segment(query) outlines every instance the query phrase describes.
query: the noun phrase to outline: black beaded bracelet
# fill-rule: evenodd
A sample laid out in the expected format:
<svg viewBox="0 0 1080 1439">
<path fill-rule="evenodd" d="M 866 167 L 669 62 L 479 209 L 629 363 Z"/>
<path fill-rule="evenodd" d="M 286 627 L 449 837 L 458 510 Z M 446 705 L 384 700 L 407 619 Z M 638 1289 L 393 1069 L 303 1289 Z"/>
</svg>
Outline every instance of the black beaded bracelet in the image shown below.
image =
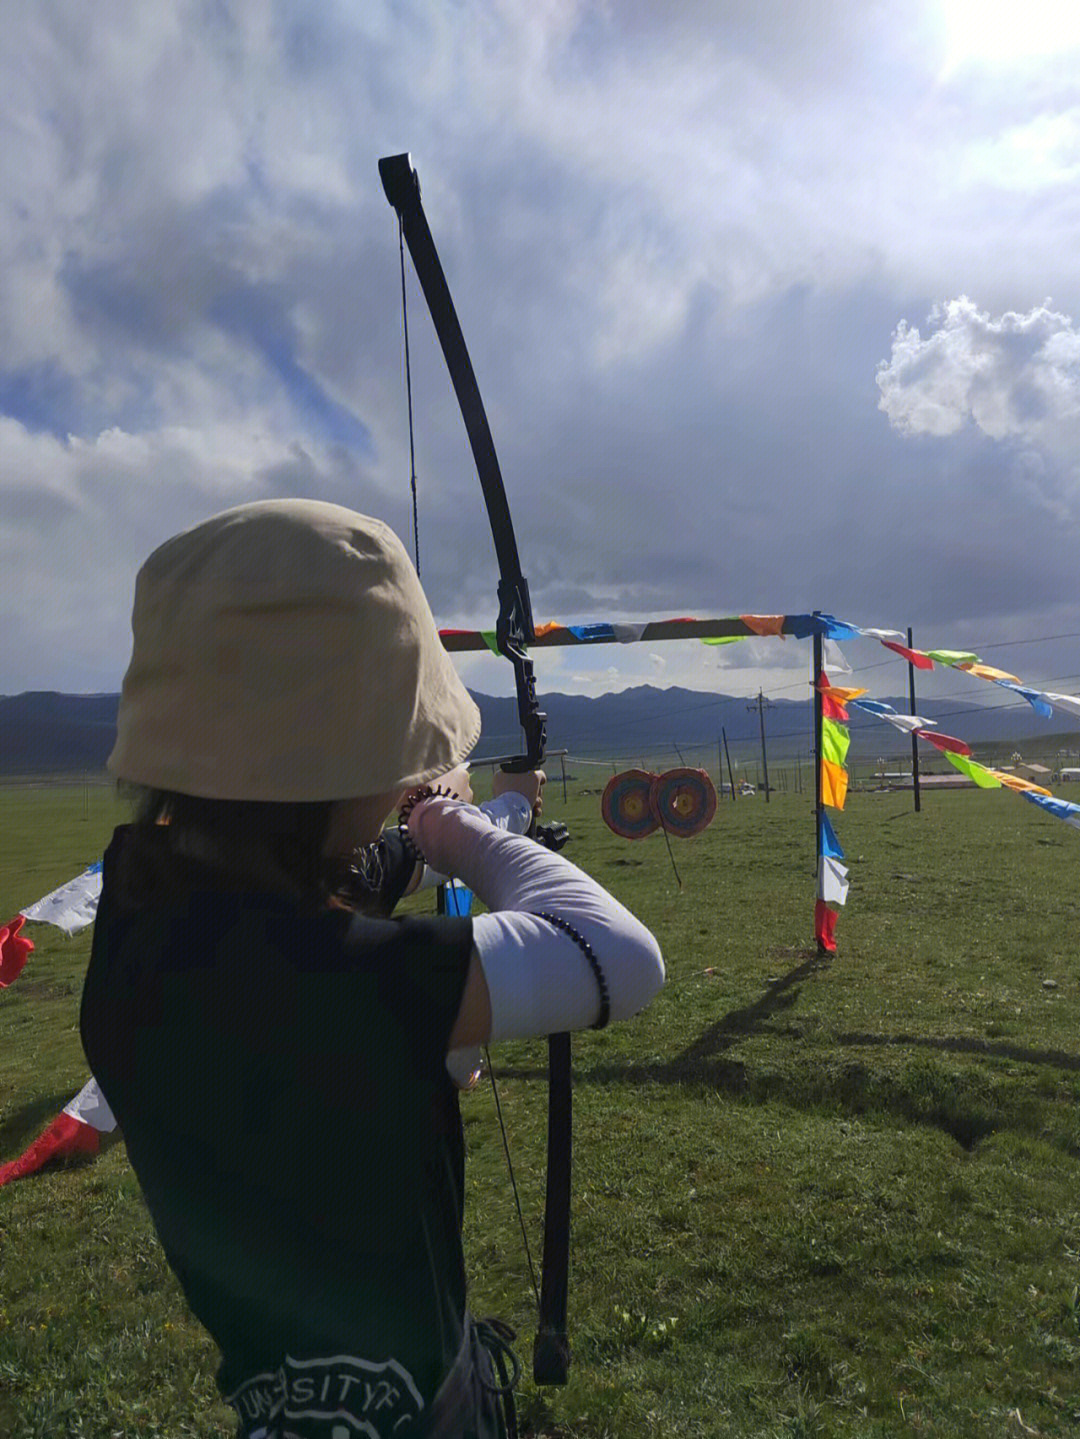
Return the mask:
<svg viewBox="0 0 1080 1439">
<path fill-rule="evenodd" d="M 590 944 L 569 922 L 559 916 L 549 913 L 539 913 L 536 917 L 546 921 L 564 933 L 576 943 L 591 967 L 600 992 L 600 1010 L 598 1018 L 590 1028 L 602 1029 L 608 1024 L 610 1017 L 610 998 L 607 983 L 598 959 Z"/>
<path fill-rule="evenodd" d="M 407 795 L 398 812 L 398 830 L 407 854 L 417 862 L 426 864 L 426 860 L 416 845 L 409 831 L 407 821 L 416 805 L 423 800 L 436 797 L 459 798 L 452 791 L 441 786 L 433 786 L 425 784 L 412 791 Z"/>
</svg>

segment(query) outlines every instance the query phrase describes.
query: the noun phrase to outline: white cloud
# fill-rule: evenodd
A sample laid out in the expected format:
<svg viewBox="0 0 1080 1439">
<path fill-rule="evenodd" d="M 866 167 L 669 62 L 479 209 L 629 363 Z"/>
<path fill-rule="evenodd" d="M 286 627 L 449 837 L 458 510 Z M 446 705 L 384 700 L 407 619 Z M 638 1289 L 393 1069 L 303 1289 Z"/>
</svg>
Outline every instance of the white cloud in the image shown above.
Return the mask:
<svg viewBox="0 0 1080 1439">
<path fill-rule="evenodd" d="M 1009 311 L 994 319 L 964 295 L 931 312 L 927 337 L 902 320 L 894 334 L 891 358 L 880 363 L 876 380 L 881 393 L 879 404 L 894 428 L 906 435 L 949 436 L 970 422 L 994 440 L 1023 437 L 1060 456 L 1073 451 L 1080 414 L 1080 334 L 1069 317 L 1051 309 L 1049 301 L 1024 314 Z"/>
</svg>

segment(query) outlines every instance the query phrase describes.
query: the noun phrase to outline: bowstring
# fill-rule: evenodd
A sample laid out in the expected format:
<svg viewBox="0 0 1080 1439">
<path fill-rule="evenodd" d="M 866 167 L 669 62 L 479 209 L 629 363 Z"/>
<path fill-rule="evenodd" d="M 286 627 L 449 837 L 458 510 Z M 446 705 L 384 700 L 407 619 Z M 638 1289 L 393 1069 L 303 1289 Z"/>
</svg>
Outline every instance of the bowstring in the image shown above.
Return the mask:
<svg viewBox="0 0 1080 1439">
<path fill-rule="evenodd" d="M 538 1311 L 541 1306 L 540 1289 L 515 1175 L 494 1067 L 492 1063 L 489 1048 L 485 1045 L 482 1050 L 492 1090 L 500 1133 L 528 1267 L 529 1275 Z M 457 892 L 455 881 L 451 876 L 446 887 L 456 896 Z M 456 897 L 453 906 L 454 913 L 459 913 Z"/>
</svg>

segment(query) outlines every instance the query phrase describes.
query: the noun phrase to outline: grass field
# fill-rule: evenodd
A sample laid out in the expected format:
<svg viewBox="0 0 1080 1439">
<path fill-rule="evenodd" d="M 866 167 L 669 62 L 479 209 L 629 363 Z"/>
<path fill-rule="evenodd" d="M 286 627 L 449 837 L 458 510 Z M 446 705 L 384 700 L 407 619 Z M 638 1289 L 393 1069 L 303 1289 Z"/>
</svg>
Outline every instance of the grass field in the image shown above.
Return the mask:
<svg viewBox="0 0 1080 1439">
<path fill-rule="evenodd" d="M 906 794 L 854 794 L 836 824 L 853 880 L 834 959 L 817 960 L 811 938 L 814 895 L 812 797 L 795 793 L 722 804 L 708 833 L 673 845 L 684 887 L 676 888 L 662 837 L 622 842 L 603 827 L 592 772 L 581 772 L 565 803 L 552 784 L 548 812 L 570 824 L 570 856 L 625 901 L 661 938 L 669 985 L 636 1022 L 575 1038 L 575 1161 L 570 1323 L 575 1362 L 565 1391 L 520 1391 L 527 1433 L 571 1439 L 643 1439 L 647 1436 L 1074 1436 L 1080 1432 L 1080 985 L 1076 955 L 1080 835 L 1005 791 L 928 794 L 917 816 Z M 41 1175 L 0 1189 L 0 1436 L 223 1436 L 232 1429 L 213 1392 L 214 1348 L 191 1319 L 158 1251 L 120 1142 L 89 1165 Z M 76 1017 L 90 939 L 33 926 L 37 949 L 19 983 L 0 994 L 0 1159 L 15 1156 L 85 1081 Z M 0 790 L 0 920 L 97 859 L 121 810 L 105 787 Z M 488 1086 L 463 1100 L 470 1159 L 466 1237 L 475 1311 L 508 1317 L 527 1361 L 534 1327 L 531 1295 Z M 534 1252 L 540 1241 L 546 1101 L 542 1044 L 514 1044 L 494 1055 Z"/>
</svg>

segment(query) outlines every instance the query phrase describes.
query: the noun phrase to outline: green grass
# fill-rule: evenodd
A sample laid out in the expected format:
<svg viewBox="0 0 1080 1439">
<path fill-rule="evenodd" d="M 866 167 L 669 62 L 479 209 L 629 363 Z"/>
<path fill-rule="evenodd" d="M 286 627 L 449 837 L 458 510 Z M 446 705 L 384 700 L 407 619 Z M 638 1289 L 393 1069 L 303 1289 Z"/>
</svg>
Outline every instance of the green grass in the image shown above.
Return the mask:
<svg viewBox="0 0 1080 1439">
<path fill-rule="evenodd" d="M 669 1436 L 1065 1436 L 1080 1433 L 1080 1000 L 1076 958 L 1078 834 L 1007 792 L 928 793 L 918 816 L 904 794 L 855 794 L 835 823 L 853 879 L 834 959 L 818 960 L 811 940 L 814 891 L 812 797 L 792 794 L 721 804 L 711 830 L 673 846 L 684 886 L 677 888 L 661 835 L 633 844 L 612 837 L 599 817 L 600 770 L 549 788 L 548 812 L 571 826 L 570 856 L 620 896 L 660 937 L 670 973 L 667 988 L 636 1022 L 575 1038 L 574 1204 L 570 1321 L 574 1360 L 567 1389 L 537 1392 L 526 1377 L 519 1402 L 530 1434 L 593 1439 Z M 0 1190 L 0 1434 L 13 1436 L 226 1435 L 232 1427 L 213 1397 L 214 1348 L 190 1317 L 158 1251 L 121 1143 L 89 1165 L 45 1174 Z M 90 939 L 34 926 L 37 950 L 20 982 L 0 995 L 0 1158 L 14 1156 L 86 1079 L 75 1020 Z M 105 788 L 1 790 L 0 917 L 14 912 L 97 857 L 121 811 Z M 534 1324 L 531 1293 L 488 1086 L 463 1099 L 469 1154 L 467 1245 L 474 1309 L 515 1323 L 527 1362 Z M 543 1044 L 507 1044 L 494 1055 L 531 1242 L 539 1250 L 546 1105 Z"/>
</svg>

